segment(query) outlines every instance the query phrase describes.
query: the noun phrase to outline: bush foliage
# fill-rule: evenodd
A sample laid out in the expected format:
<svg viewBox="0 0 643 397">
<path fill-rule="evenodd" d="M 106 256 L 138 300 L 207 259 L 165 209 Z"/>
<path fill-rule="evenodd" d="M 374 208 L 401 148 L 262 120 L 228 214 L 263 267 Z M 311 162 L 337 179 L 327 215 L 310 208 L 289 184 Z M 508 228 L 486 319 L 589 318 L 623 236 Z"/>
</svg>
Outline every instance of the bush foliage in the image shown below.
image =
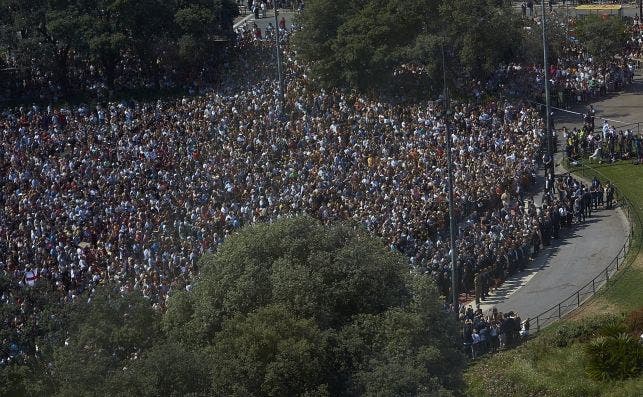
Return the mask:
<svg viewBox="0 0 643 397">
<path fill-rule="evenodd" d="M 459 351 L 455 320 L 442 310 L 435 287 L 429 275 L 410 274 L 405 258 L 388 250 L 380 240 L 369 236 L 360 226 L 349 224 L 325 226 L 309 217 L 299 217 L 248 227 L 227 239 L 216 254 L 204 256 L 200 262 L 201 274 L 193 283 L 193 289 L 178 291 L 171 295 L 168 310 L 162 315 L 139 293 L 121 294 L 110 286 L 100 288 L 89 303 L 85 301 L 64 306 L 73 312 L 56 323 L 41 321 L 47 336 L 39 340 L 39 354 L 18 357 L 12 365 L 0 366 L 0 395 L 21 396 L 132 396 L 261 396 L 448 395 L 461 389 L 464 358 Z"/>
<path fill-rule="evenodd" d="M 587 371 L 590 377 L 596 380 L 604 381 L 619 380 L 636 377 L 641 371 L 643 364 L 643 346 L 636 340 L 623 332 L 617 336 L 605 336 L 597 338 L 587 345 L 586 349 L 588 358 Z"/>
<path fill-rule="evenodd" d="M 535 338 L 513 350 L 504 352 L 477 362 L 466 371 L 467 395 L 484 397 L 502 395 L 567 396 L 571 397 L 604 396 L 622 397 L 638 395 L 643 385 L 643 379 L 639 376 L 641 372 L 641 346 L 637 342 L 637 337 L 622 333 L 631 329 L 630 323 L 638 314 L 634 312 L 626 316 L 617 314 L 596 316 L 577 321 L 566 321 L 544 330 Z"/>
</svg>

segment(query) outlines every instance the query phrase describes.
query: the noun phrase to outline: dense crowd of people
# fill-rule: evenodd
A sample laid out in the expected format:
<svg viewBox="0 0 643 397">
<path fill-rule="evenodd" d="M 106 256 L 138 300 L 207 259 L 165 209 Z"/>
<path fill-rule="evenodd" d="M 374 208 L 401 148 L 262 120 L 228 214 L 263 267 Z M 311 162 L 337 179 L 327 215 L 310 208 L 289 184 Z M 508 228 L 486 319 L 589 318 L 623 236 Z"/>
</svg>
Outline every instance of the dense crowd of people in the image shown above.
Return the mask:
<svg viewBox="0 0 643 397">
<path fill-rule="evenodd" d="M 630 128 L 619 128 L 605 120 L 600 128 L 596 128 L 594 124 L 594 119 L 591 109 L 585 116 L 585 124 L 581 127 L 570 130 L 564 129 L 562 134 L 565 141 L 565 156 L 572 162 L 576 162 L 585 157 L 589 157 L 589 161 L 602 162 L 614 162 L 618 160 L 634 160 L 639 163 L 643 163 L 643 141 L 641 135 L 636 133 Z"/>
<path fill-rule="evenodd" d="M 538 253 L 542 248 L 551 245 L 553 240 L 559 239 L 563 230 L 584 222 L 597 210 L 614 208 L 615 202 L 615 188 L 609 181 L 604 185 L 596 177 L 588 185 L 568 174 L 556 178 L 553 191 L 544 193 L 542 206 L 538 208 L 528 201 L 526 212 L 534 214 L 538 222 L 531 240 L 515 250 L 510 250 L 495 257 L 492 265 L 486 267 L 475 276 L 475 303 L 477 308 L 475 312 L 471 305 L 461 306 L 459 315 L 462 325 L 462 334 L 465 350 L 473 358 L 485 353 L 511 346 L 519 342 L 521 338 L 529 336 L 529 319 L 521 320 L 518 314 L 511 312 L 503 314 L 495 308 L 489 309 L 486 314 L 478 305 L 487 298 L 491 287 L 498 285 L 497 280 L 501 280 L 514 271 L 524 269 L 527 258 Z"/>
<path fill-rule="evenodd" d="M 635 65 L 633 61 L 629 60 L 614 61 L 607 65 L 594 65 L 590 59 L 583 59 L 582 52 L 571 45 L 565 52 L 565 56 L 560 58 L 555 64 L 550 65 L 548 71 L 550 90 L 550 96 L 553 106 L 568 109 L 606 95 L 609 92 L 617 91 L 630 84 L 634 75 Z M 544 82 L 542 66 L 532 65 L 511 64 L 496 71 L 495 75 L 489 82 L 487 88 L 495 91 L 499 90 L 511 97 L 522 97 L 533 98 L 541 102 L 544 97 Z"/>
<path fill-rule="evenodd" d="M 284 116 L 280 115 L 277 82 L 265 76 L 273 76 L 271 42 L 259 40 L 253 30 L 242 30 L 222 86 L 203 95 L 151 103 L 125 102 L 63 108 L 30 106 L 3 112 L 0 117 L 0 272 L 12 281 L 0 296 L 1 303 L 22 307 L 20 289 L 47 280 L 66 302 L 86 298 L 99 282 L 114 282 L 123 292 L 138 289 L 160 310 L 173 290 L 190 288 L 201 254 L 215 251 L 228 235 L 244 225 L 307 212 L 324 222 L 354 219 L 390 244 L 390 248 L 406 254 L 413 269 L 432 274 L 444 296 L 450 291 L 447 196 L 448 186 L 445 141 L 451 139 L 454 169 L 454 203 L 458 227 L 457 238 L 460 290 L 476 290 L 479 299 L 520 268 L 566 225 L 570 214 L 591 210 L 584 198 L 592 190 L 569 176 L 558 181 L 557 189 L 539 209 L 530 198 L 540 160 L 544 124 L 537 110 L 524 102 L 496 101 L 452 104 L 453 113 L 446 118 L 442 103 L 394 104 L 340 90 L 313 89 L 304 67 L 286 50 L 287 89 Z M 18 311 L 5 325 L 19 330 L 28 319 Z"/>
<path fill-rule="evenodd" d="M 536 173 L 543 123 L 535 110 L 521 103 L 493 102 L 483 105 L 456 103 L 448 137 L 439 104 L 391 105 L 348 92 L 311 90 L 304 68 L 288 58 L 287 118 L 279 118 L 275 82 L 266 79 L 249 82 L 244 90 L 232 83 L 236 76 L 231 73 L 224 89 L 202 96 L 155 103 L 112 103 L 94 108 L 24 108 L 4 112 L 0 118 L 2 182 L 0 228 L 0 269 L 21 286 L 48 279 L 66 301 L 73 301 L 104 280 L 117 283 L 123 291 L 139 289 L 161 309 L 172 289 L 189 288 L 201 253 L 215 251 L 228 235 L 243 225 L 306 212 L 326 222 L 354 218 L 409 257 L 413 267 L 433 274 L 446 295 L 449 283 L 448 245 L 445 241 L 447 218 L 447 197 L 445 139 L 452 139 L 455 168 L 455 205 L 461 227 L 458 244 L 462 252 L 490 253 L 504 247 L 509 250 L 533 232 L 534 219 L 515 205 L 526 193 Z M 271 62 L 241 55 L 233 69 L 260 71 Z M 242 33 L 241 49 L 269 45 Z M 462 261 L 474 272 L 486 264 L 469 262 Z M 3 304 L 15 298 L 10 291 L 2 294 Z"/>
<path fill-rule="evenodd" d="M 307 91 L 305 77 L 289 82 L 290 117 L 286 123 L 277 117 L 272 83 L 230 96 L 215 94 L 159 104 L 114 104 L 96 109 L 24 109 L 4 114 L 2 151 L 4 167 L 3 267 L 20 279 L 30 263 L 40 276 L 53 279 L 70 300 L 101 279 L 119 280 L 123 289 L 140 288 L 147 296 L 164 298 L 174 285 L 189 282 L 200 254 L 215 249 L 230 232 L 244 224 L 307 211 L 326 221 L 357 218 L 370 230 L 386 238 L 392 248 L 408 254 L 414 266 L 432 271 L 438 280 L 447 279 L 446 245 L 443 241 L 446 213 L 444 123 L 433 105 L 409 107 L 387 105 L 350 94 Z M 527 189 L 535 172 L 542 124 L 534 110 L 522 105 L 492 103 L 486 106 L 456 105 L 452 136 L 456 167 L 456 204 L 460 219 L 469 225 L 461 231 L 462 250 L 479 244 L 481 250 L 493 250 L 502 243 L 501 234 L 513 227 L 517 233 L 532 226 L 521 211 L 499 217 L 490 216 Z"/>
<path fill-rule="evenodd" d="M 643 34 L 636 20 L 633 24 L 628 24 L 629 39 L 625 45 L 620 56 L 606 63 L 599 63 L 587 52 L 579 41 L 570 35 L 561 42 L 562 47 L 558 57 L 550 60 L 548 71 L 551 105 L 566 109 L 594 100 L 611 92 L 618 91 L 631 84 L 637 65 L 643 53 Z M 493 77 L 482 87 L 477 87 L 481 91 L 500 92 L 508 97 L 529 98 L 544 102 L 544 81 L 542 65 L 527 65 L 515 63 L 503 66 L 497 70 Z M 551 14 L 552 23 L 565 25 L 574 22 L 574 17 L 568 21 L 561 21 L 557 14 Z M 540 23 L 538 17 L 535 22 Z"/>
<path fill-rule="evenodd" d="M 488 353 L 494 353 L 501 349 L 517 345 L 523 337 L 527 337 L 529 334 L 530 324 L 529 319 L 522 321 L 518 313 L 511 311 L 507 313 L 500 312 L 495 308 L 488 310 L 486 314 L 478 307 L 475 311 L 470 305 L 466 307 L 462 306 L 459 313 L 459 317 L 462 322 L 462 339 L 467 354 L 474 359 L 481 355 Z"/>
</svg>

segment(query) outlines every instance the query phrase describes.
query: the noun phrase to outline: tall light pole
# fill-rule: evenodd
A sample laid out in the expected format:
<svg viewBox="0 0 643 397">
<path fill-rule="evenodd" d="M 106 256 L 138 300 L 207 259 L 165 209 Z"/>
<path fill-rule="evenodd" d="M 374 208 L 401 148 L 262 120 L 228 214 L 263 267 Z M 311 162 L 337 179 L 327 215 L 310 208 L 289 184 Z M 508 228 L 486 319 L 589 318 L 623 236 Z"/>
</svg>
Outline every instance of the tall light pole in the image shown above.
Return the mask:
<svg viewBox="0 0 643 397">
<path fill-rule="evenodd" d="M 446 79 L 445 57 L 444 50 L 444 45 L 442 42 L 442 55 L 444 102 L 444 116 L 446 143 L 448 179 L 448 200 L 449 222 L 449 230 L 451 250 L 450 249 L 451 269 L 451 284 L 453 309 L 457 321 L 459 312 L 458 303 L 457 272 L 456 271 L 456 255 L 455 222 L 453 210 L 453 192 L 454 188 L 451 146 L 451 136 L 449 126 L 449 118 L 451 114 Z"/>
<path fill-rule="evenodd" d="M 278 19 L 278 10 L 275 3 L 275 41 L 276 45 L 277 67 L 278 74 L 279 94 L 279 99 L 281 108 L 279 113 L 283 114 L 285 110 L 284 85 L 283 77 L 282 73 L 281 54 L 280 48 L 279 33 L 280 33 Z"/>
<path fill-rule="evenodd" d="M 569 18 L 568 14 L 569 4 L 565 4 L 565 32 L 566 36 L 568 36 L 569 32 Z M 567 39 L 567 37 L 565 38 Z"/>
<path fill-rule="evenodd" d="M 546 23 L 545 0 L 541 0 L 542 20 L 543 63 L 544 71 L 545 100 L 546 108 L 546 123 L 545 132 L 546 136 L 547 152 L 550 158 L 548 185 L 548 190 L 553 189 L 554 183 L 554 156 L 552 144 L 552 137 L 550 119 L 550 114 L 551 110 L 550 105 L 549 84 L 548 61 L 548 54 L 546 34 Z"/>
</svg>

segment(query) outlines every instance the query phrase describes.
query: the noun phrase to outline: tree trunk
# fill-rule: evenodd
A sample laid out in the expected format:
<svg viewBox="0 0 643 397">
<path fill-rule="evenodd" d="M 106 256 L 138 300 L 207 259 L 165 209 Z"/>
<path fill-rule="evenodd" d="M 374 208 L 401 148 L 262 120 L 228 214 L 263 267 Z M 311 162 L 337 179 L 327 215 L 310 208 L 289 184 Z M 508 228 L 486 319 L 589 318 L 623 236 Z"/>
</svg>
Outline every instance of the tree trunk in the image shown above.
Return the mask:
<svg viewBox="0 0 643 397">
<path fill-rule="evenodd" d="M 60 84 L 62 91 L 63 96 L 69 96 L 70 92 L 69 70 L 69 46 L 64 49 L 58 50 L 56 54 L 54 73 L 57 80 Z"/>
<path fill-rule="evenodd" d="M 103 57 L 103 69 L 105 76 L 106 84 L 110 99 L 113 95 L 114 87 L 114 83 L 116 76 L 116 71 L 117 57 Z"/>
</svg>

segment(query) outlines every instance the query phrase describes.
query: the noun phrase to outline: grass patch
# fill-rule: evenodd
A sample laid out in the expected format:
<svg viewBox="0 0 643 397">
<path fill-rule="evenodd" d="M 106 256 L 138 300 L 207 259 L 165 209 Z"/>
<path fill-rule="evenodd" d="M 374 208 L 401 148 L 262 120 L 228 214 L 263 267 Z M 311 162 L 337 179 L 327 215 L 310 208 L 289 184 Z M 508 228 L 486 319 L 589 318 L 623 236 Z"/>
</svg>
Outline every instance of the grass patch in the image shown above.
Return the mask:
<svg viewBox="0 0 643 397">
<path fill-rule="evenodd" d="M 586 346 L 589 341 L 601 335 L 602 327 L 609 326 L 614 320 L 615 316 L 606 315 L 578 321 L 566 321 L 551 326 L 541 332 L 539 336 L 516 348 L 481 360 L 470 366 L 465 375 L 467 387 L 467 395 L 479 397 L 494 396 L 564 396 L 575 397 L 606 396 L 610 397 L 623 396 L 638 396 L 637 392 L 643 389 L 643 377 L 620 381 L 599 381 L 591 379 L 587 373 L 588 360 Z M 560 346 L 561 336 L 570 337 L 564 347 Z"/>
<path fill-rule="evenodd" d="M 539 333 L 537 337 L 514 349 L 481 359 L 469 367 L 466 372 L 467 395 L 479 397 L 492 396 L 531 396 L 546 397 L 550 396 L 589 397 L 593 396 L 616 397 L 640 396 L 643 389 L 643 376 L 621 381 L 600 381 L 591 379 L 587 372 L 588 359 L 586 346 L 609 327 L 608 323 L 640 307 L 643 303 L 643 255 L 641 251 L 642 234 L 640 223 L 635 223 L 635 230 L 626 268 L 617 273 L 597 295 L 572 314 L 571 318 L 548 327 Z M 600 179 L 612 181 L 629 200 L 639 219 L 643 219 L 643 167 L 624 162 L 607 166 L 593 166 L 592 170 L 584 171 L 581 176 L 588 178 L 598 175 Z"/>
<path fill-rule="evenodd" d="M 640 307 L 643 300 L 643 293 L 641 287 L 643 283 L 643 255 L 641 255 L 641 248 L 642 240 L 641 225 L 634 223 L 635 230 L 628 260 L 631 264 L 615 276 L 607 287 L 603 289 L 591 300 L 574 314 L 573 318 L 580 318 L 600 313 L 619 311 L 628 312 Z M 639 220 L 643 219 L 643 166 L 635 166 L 628 162 L 623 162 L 613 165 L 593 165 L 589 172 L 583 171 L 580 176 L 591 177 L 596 175 L 602 180 L 608 179 L 614 183 L 629 200 L 633 209 L 638 215 Z"/>
</svg>

